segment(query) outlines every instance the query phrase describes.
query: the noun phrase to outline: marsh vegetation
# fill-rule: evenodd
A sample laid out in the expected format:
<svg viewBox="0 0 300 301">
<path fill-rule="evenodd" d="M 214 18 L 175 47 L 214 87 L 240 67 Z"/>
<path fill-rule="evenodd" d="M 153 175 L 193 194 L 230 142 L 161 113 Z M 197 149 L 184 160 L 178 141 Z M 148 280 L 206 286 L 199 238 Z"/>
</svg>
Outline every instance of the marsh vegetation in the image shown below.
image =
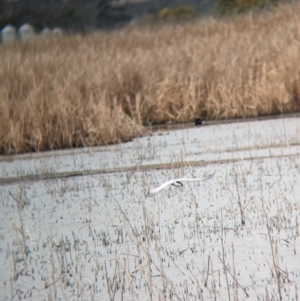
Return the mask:
<svg viewBox="0 0 300 301">
<path fill-rule="evenodd" d="M 141 134 L 143 126 L 150 124 L 184 122 L 197 118 L 206 119 L 222 119 L 294 112 L 300 110 L 299 55 L 300 32 L 299 21 L 300 4 L 296 3 L 291 5 L 284 5 L 267 12 L 220 19 L 209 18 L 192 22 L 176 24 L 133 26 L 117 31 L 76 35 L 59 39 L 41 40 L 0 46 L 0 54 L 3 59 L 0 71 L 0 154 L 10 154 L 87 146 L 104 145 L 129 140 Z"/>
</svg>

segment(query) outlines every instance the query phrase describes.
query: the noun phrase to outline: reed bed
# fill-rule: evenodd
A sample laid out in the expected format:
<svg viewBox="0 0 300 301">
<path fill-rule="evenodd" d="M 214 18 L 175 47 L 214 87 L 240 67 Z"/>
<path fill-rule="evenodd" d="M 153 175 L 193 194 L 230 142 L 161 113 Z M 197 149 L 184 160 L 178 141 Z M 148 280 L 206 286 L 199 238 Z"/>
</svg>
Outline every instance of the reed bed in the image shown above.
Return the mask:
<svg viewBox="0 0 300 301">
<path fill-rule="evenodd" d="M 151 124 L 190 121 L 195 118 L 216 119 L 247 117 L 294 112 L 300 110 L 300 26 L 299 22 L 300 4 L 296 3 L 279 7 L 271 11 L 223 19 L 211 18 L 188 23 L 133 26 L 117 31 L 76 35 L 46 40 L 38 39 L 27 42 L 0 46 L 1 65 L 0 70 L 0 153 L 4 155 L 45 150 L 110 144 L 129 140 L 141 134 L 143 126 Z"/>
</svg>

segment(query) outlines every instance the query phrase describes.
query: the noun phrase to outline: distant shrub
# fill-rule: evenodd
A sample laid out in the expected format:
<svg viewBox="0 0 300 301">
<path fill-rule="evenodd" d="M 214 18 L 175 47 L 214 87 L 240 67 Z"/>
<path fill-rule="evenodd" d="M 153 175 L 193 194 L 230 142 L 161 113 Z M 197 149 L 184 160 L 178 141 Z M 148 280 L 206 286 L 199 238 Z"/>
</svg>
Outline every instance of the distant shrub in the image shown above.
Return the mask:
<svg viewBox="0 0 300 301">
<path fill-rule="evenodd" d="M 160 10 L 155 16 L 159 19 L 170 21 L 175 20 L 185 20 L 190 19 L 195 17 L 199 14 L 193 6 L 182 5 L 178 5 L 180 6 L 170 7 L 166 7 Z"/>
<path fill-rule="evenodd" d="M 132 18 L 126 11 L 124 4 L 114 5 L 112 0 L 98 0 L 97 7 L 96 24 L 98 28 L 105 29 L 113 28 L 119 26 L 123 25 L 130 22 Z"/>
<path fill-rule="evenodd" d="M 60 15 L 57 16 L 56 24 L 57 24 L 62 27 L 68 29 L 77 30 L 81 31 L 88 27 L 89 21 L 89 17 L 85 10 L 79 5 L 73 4 L 69 4 L 71 5 L 65 5 L 62 10 L 60 14 Z"/>
<path fill-rule="evenodd" d="M 260 9 L 272 6 L 276 4 L 278 0 L 217 0 L 217 3 L 215 9 L 216 13 L 220 15 L 226 15 L 230 14 L 247 12 L 247 11 Z"/>
</svg>

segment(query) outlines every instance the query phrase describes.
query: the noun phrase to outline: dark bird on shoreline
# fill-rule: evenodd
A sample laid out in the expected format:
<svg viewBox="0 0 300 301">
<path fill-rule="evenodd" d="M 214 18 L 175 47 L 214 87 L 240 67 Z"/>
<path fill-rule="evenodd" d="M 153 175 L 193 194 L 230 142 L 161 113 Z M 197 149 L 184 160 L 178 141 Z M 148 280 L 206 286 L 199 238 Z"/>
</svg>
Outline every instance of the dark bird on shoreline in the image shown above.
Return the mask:
<svg viewBox="0 0 300 301">
<path fill-rule="evenodd" d="M 195 123 L 196 127 L 197 125 L 201 125 L 203 122 L 203 120 L 199 118 L 198 118 L 196 120 L 195 118 Z"/>
</svg>

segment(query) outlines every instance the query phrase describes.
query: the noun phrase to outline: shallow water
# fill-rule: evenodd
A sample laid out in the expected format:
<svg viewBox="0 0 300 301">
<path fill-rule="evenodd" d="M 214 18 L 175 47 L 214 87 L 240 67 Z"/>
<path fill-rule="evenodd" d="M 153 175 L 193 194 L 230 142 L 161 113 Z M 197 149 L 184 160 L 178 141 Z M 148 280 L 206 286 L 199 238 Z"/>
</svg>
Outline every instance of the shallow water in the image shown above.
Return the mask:
<svg viewBox="0 0 300 301">
<path fill-rule="evenodd" d="M 177 162 L 187 162 L 195 160 L 199 162 L 235 159 L 251 159 L 255 157 L 266 157 L 282 155 L 293 155 L 299 153 L 300 135 L 300 118 L 290 118 L 273 120 L 257 121 L 189 128 L 180 130 L 156 132 L 152 136 L 135 139 L 131 142 L 105 147 L 57 151 L 38 154 L 7 157 L 0 157 L 0 169 L 2 181 L 17 178 L 23 176 L 30 176 L 35 175 L 69 173 L 81 171 L 87 174 L 93 171 L 99 171 L 124 169 L 129 167 L 136 169 L 140 167 L 161 164 L 171 164 Z"/>
<path fill-rule="evenodd" d="M 283 300 L 298 300 L 300 281 L 299 199 L 300 191 L 299 118 L 281 120 L 222 125 L 164 132 L 117 146 L 69 152 L 64 151 L 40 155 L 37 159 L 19 156 L 10 161 L 1 161 L 2 178 L 25 174 L 38 175 L 51 171 L 56 174 L 80 169 L 88 173 L 84 176 L 39 180 L 22 181 L 0 186 L 1 205 L 0 250 L 1 269 L 0 274 L 0 300 L 30 299 L 35 300 L 166 300 L 244 300 L 279 300 L 280 293 Z M 205 182 L 187 182 L 183 188 L 170 187 L 153 198 L 144 198 L 147 190 L 171 178 L 183 177 L 201 177 L 216 172 L 214 178 Z M 122 168 L 130 166 L 137 168 L 122 172 L 88 174 L 89 169 Z M 164 168 L 163 163 L 177 163 L 176 168 Z M 160 169 L 153 169 L 150 164 L 162 164 Z M 194 162 L 202 160 L 203 164 L 199 166 Z M 141 166 L 150 167 L 138 171 Z"/>
</svg>

